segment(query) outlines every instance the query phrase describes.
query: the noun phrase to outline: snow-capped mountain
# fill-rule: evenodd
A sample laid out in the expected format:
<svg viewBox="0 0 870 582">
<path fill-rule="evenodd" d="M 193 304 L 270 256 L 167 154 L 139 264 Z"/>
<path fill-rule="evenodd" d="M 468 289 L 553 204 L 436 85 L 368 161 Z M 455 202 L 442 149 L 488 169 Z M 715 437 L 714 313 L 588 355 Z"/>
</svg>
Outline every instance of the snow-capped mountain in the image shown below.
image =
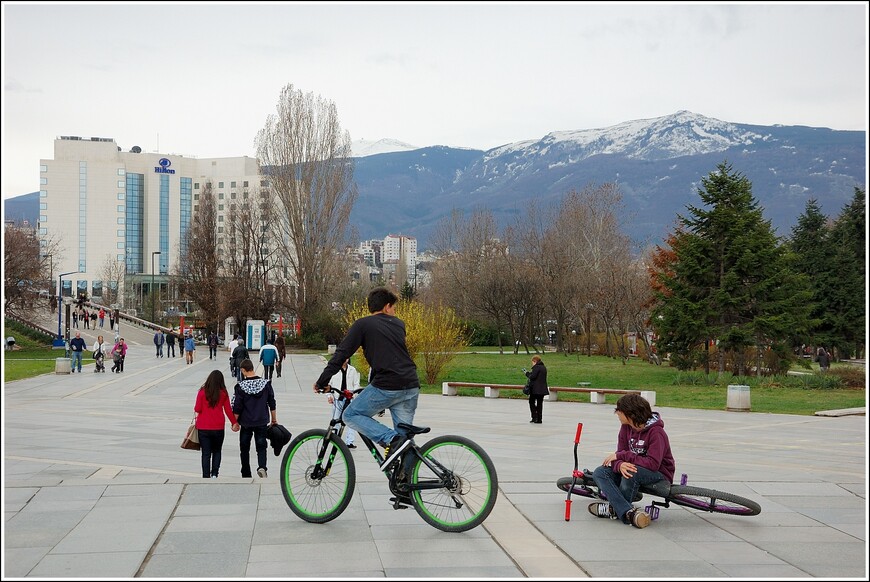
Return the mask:
<svg viewBox="0 0 870 582">
<path fill-rule="evenodd" d="M 656 243 L 664 239 L 688 204 L 699 204 L 697 192 L 701 180 L 725 160 L 753 184 L 753 193 L 780 236 L 786 236 L 810 198 L 815 198 L 824 212 L 833 217 L 851 200 L 855 187 L 865 188 L 866 156 L 866 132 L 795 126 L 759 126 L 722 121 L 685 111 L 658 118 L 630 121 L 601 129 L 554 131 L 541 138 L 508 144 L 486 151 L 431 147 L 356 160 L 356 177 L 360 195 L 351 216 L 363 239 L 380 236 L 386 232 L 400 232 L 418 237 L 418 248 L 425 248 L 427 238 L 439 221 L 454 209 L 488 208 L 503 226 L 525 210 L 529 199 L 556 204 L 570 190 L 581 190 L 589 184 L 617 183 L 625 204 L 621 217 L 627 231 L 639 243 Z"/>
<path fill-rule="evenodd" d="M 364 140 L 356 140 L 351 143 L 352 157 L 359 158 L 378 154 L 408 151 L 418 149 L 418 146 L 414 146 L 394 139 L 385 138 L 376 141 Z"/>
</svg>

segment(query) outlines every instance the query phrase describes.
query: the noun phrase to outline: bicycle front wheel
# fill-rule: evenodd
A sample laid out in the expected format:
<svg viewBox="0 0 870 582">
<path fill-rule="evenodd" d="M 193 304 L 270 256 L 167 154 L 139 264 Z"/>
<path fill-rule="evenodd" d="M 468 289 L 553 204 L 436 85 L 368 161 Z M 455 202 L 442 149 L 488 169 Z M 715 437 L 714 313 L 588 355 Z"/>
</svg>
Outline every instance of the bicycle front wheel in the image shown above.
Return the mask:
<svg viewBox="0 0 870 582">
<path fill-rule="evenodd" d="M 744 516 L 753 516 L 760 514 L 761 508 L 759 504 L 746 498 L 729 493 L 708 489 L 689 486 L 672 485 L 668 500 L 678 505 L 710 512 Z"/>
<path fill-rule="evenodd" d="M 284 454 L 281 466 L 280 481 L 283 496 L 292 511 L 303 520 L 312 523 L 325 523 L 337 517 L 345 510 L 351 499 L 355 488 L 355 466 L 349 449 L 334 433 L 321 429 L 313 429 L 302 433 L 292 440 Z M 329 439 L 325 457 L 318 462 L 318 456 L 324 445 L 324 439 Z"/>
<path fill-rule="evenodd" d="M 495 467 L 487 453 L 476 443 L 463 437 L 447 435 L 430 440 L 419 450 L 423 459 L 416 459 L 411 472 L 411 497 L 417 513 L 430 525 L 447 532 L 463 532 L 480 525 L 492 511 L 497 497 L 498 481 Z M 418 490 L 415 486 L 425 487 Z"/>
</svg>

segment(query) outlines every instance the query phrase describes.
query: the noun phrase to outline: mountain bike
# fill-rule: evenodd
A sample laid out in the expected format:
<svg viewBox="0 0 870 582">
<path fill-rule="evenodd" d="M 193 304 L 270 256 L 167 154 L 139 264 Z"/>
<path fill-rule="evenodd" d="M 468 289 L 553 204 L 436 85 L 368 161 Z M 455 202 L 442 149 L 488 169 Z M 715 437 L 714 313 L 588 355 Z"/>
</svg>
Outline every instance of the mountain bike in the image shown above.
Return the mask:
<svg viewBox="0 0 870 582">
<path fill-rule="evenodd" d="M 383 468 L 392 496 L 393 509 L 404 509 L 411 505 L 425 522 L 445 532 L 463 532 L 480 525 L 492 511 L 497 497 L 498 481 L 494 464 L 488 455 L 478 444 L 462 436 L 446 435 L 434 438 L 418 447 L 412 437 L 430 432 L 430 428 L 401 423 L 397 426 L 411 439 L 411 444 L 398 460 Z M 345 427 L 343 412 L 354 396 L 364 389 L 350 391 L 327 387 L 338 399 L 341 413 L 330 421 L 327 429 L 310 429 L 292 439 L 283 457 L 279 478 L 284 499 L 297 516 L 309 523 L 326 523 L 341 515 L 351 501 L 356 483 L 356 467 L 351 451 L 342 439 Z M 371 439 L 360 433 L 363 442 L 380 468 L 385 458 Z"/>
<path fill-rule="evenodd" d="M 653 500 L 644 508 L 653 521 L 659 518 L 659 507 L 669 508 L 670 503 L 702 511 L 740 516 L 753 516 L 761 513 L 761 506 L 752 500 L 730 493 L 687 485 L 688 477 L 683 474 L 679 485 L 672 484 L 665 479 L 639 488 L 638 494 L 633 501 L 641 501 L 644 494 L 662 498 L 664 501 Z M 606 496 L 595 483 L 592 472 L 587 469 L 579 471 L 577 451 L 582 430 L 582 423 L 578 423 L 574 445 L 574 468 L 572 476 L 559 478 L 556 483 L 557 487 L 568 494 L 566 501 L 565 521 L 570 521 L 571 501 L 571 494 L 607 501 Z"/>
</svg>

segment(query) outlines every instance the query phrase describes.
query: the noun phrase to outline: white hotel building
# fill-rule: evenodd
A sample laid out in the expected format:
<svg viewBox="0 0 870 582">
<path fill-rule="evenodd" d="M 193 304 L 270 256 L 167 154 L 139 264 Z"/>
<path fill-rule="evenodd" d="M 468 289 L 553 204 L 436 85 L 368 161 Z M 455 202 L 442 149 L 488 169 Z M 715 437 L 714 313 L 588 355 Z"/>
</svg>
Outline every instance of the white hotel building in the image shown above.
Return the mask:
<svg viewBox="0 0 870 582">
<path fill-rule="evenodd" d="M 165 284 L 173 270 L 198 202 L 199 193 L 207 182 L 211 181 L 218 208 L 219 231 L 225 215 L 223 205 L 229 210 L 232 200 L 248 198 L 248 189 L 259 189 L 262 183 L 256 159 L 248 157 L 198 159 L 175 154 L 145 153 L 137 145 L 124 152 L 112 138 L 62 136 L 54 141 L 54 159 L 40 160 L 39 235 L 59 243 L 59 252 L 52 258 L 55 274 L 75 272 L 64 277 L 62 294 L 67 297 L 84 290 L 98 301 L 105 283 L 101 280 L 107 261 L 116 261 L 123 266 L 125 283 L 136 286 L 147 295 L 152 279 L 152 261 L 155 286 Z"/>
</svg>

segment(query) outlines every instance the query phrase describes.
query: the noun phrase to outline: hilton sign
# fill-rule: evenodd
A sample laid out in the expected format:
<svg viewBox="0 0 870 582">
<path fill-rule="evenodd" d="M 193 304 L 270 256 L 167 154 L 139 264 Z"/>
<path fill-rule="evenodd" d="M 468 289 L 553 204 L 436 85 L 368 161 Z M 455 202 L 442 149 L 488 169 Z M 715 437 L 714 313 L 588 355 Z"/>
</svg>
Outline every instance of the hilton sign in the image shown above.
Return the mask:
<svg viewBox="0 0 870 582">
<path fill-rule="evenodd" d="M 175 169 L 170 169 L 171 161 L 167 158 L 161 158 L 158 163 L 159 165 L 154 168 L 155 173 L 170 174 L 175 174 Z"/>
</svg>

